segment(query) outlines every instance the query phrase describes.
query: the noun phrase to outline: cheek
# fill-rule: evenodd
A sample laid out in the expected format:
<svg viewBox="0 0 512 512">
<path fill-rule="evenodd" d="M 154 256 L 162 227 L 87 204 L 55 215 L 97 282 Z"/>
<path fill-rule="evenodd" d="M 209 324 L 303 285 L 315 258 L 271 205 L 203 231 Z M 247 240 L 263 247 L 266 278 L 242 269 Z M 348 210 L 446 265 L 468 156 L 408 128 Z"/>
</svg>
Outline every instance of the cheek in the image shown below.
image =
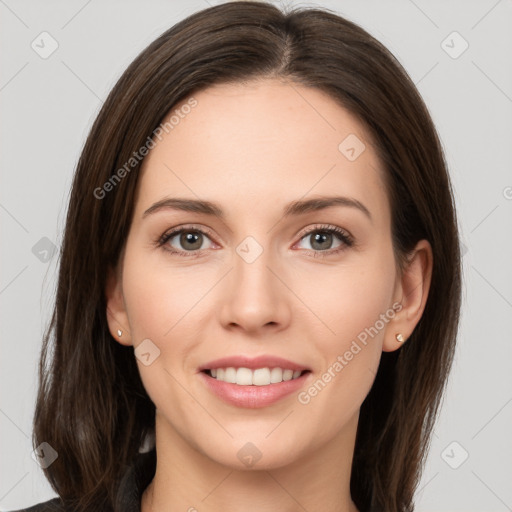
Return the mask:
<svg viewBox="0 0 512 512">
<path fill-rule="evenodd" d="M 323 355 L 323 366 L 313 377 L 307 387 L 298 394 L 297 399 L 305 423 L 314 429 L 314 423 L 322 417 L 322 428 L 318 435 L 317 443 L 326 442 L 343 429 L 357 413 L 371 388 L 377 372 L 382 352 L 382 337 L 385 329 L 375 329 L 376 323 L 381 321 L 380 316 L 384 309 L 380 306 L 385 302 L 375 299 L 371 301 L 360 301 L 344 302 L 345 309 L 337 317 L 337 322 L 333 324 L 336 335 L 327 335 L 317 338 L 317 351 Z"/>
<path fill-rule="evenodd" d="M 391 247 L 387 250 L 374 251 L 352 257 L 338 266 L 314 269 L 308 273 L 308 279 L 297 278 L 293 284 L 299 297 L 303 297 L 308 309 L 307 316 L 317 328 L 317 341 L 323 344 L 322 352 L 331 355 L 348 347 L 353 339 L 373 326 L 391 305 L 395 282 L 394 259 Z M 379 331 L 385 330 L 379 321 Z M 296 318 L 300 324 L 301 319 Z"/>
<path fill-rule="evenodd" d="M 325 326 L 315 337 L 316 352 L 322 355 L 323 367 L 312 381 L 310 386 L 298 397 L 298 402 L 308 410 L 311 418 L 325 417 L 324 434 L 335 431 L 355 414 L 367 395 L 373 383 L 381 357 L 383 337 L 396 312 L 391 308 L 392 296 L 395 280 L 393 255 L 391 249 L 383 251 L 376 255 L 370 255 L 356 266 L 341 268 L 337 274 L 331 273 L 325 282 L 315 280 L 316 287 L 311 284 L 303 291 L 316 299 L 315 307 L 322 312 L 321 319 Z"/>
<path fill-rule="evenodd" d="M 207 295 L 212 285 L 212 277 L 192 266 L 167 265 L 164 258 L 154 252 L 150 254 L 128 245 L 125 255 L 123 273 L 123 290 L 133 343 L 136 347 L 144 340 L 149 339 L 157 348 L 158 356 L 148 366 L 137 361 L 140 375 L 145 388 L 157 408 L 174 399 L 175 411 L 179 416 L 181 404 L 186 403 L 188 397 L 180 394 L 180 387 L 173 377 L 181 381 L 181 375 L 189 363 L 189 355 L 194 352 L 201 338 L 196 314 L 200 311 L 200 301 L 209 299 Z"/>
<path fill-rule="evenodd" d="M 132 332 L 136 335 L 135 344 L 145 338 L 153 338 L 161 343 L 172 338 L 175 330 L 181 330 L 188 324 L 187 317 L 193 311 L 194 307 L 207 293 L 211 285 L 211 276 L 202 275 L 200 270 L 193 270 L 192 266 L 167 265 L 164 257 L 155 253 L 149 254 L 134 249 L 127 252 L 124 264 L 123 281 L 123 291 Z"/>
</svg>

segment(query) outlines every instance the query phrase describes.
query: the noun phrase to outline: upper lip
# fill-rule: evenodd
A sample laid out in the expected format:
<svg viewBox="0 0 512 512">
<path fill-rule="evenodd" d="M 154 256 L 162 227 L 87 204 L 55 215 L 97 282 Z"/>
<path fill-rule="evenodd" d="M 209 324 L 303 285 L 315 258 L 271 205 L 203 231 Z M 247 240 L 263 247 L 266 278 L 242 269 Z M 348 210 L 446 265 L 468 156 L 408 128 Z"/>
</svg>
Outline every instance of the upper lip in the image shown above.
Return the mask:
<svg viewBox="0 0 512 512">
<path fill-rule="evenodd" d="M 278 367 L 282 369 L 289 369 L 294 371 L 298 370 L 302 371 L 306 370 L 310 371 L 310 368 L 299 363 L 276 356 L 270 355 L 263 355 L 256 357 L 251 357 L 240 355 L 236 356 L 231 356 L 218 359 L 209 362 L 199 367 L 199 371 L 221 368 L 233 367 L 238 368 L 243 367 L 251 369 L 255 369 L 268 367 L 271 368 Z"/>
</svg>

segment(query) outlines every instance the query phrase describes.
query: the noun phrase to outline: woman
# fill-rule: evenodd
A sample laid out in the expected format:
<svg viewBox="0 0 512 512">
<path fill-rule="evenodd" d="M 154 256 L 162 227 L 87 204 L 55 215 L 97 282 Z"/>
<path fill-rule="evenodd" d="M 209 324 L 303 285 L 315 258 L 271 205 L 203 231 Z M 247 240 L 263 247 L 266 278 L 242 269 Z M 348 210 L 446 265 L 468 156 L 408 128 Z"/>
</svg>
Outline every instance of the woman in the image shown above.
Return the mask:
<svg viewBox="0 0 512 512">
<path fill-rule="evenodd" d="M 414 508 L 414 494 L 454 352 L 460 305 L 460 261 L 457 222 L 449 177 L 438 137 L 425 105 L 405 71 L 387 49 L 358 26 L 324 9 L 294 9 L 285 14 L 271 4 L 234 1 L 197 12 L 165 32 L 135 59 L 112 90 L 92 128 L 77 167 L 68 210 L 54 314 L 43 344 L 33 438 L 47 477 L 59 497 L 28 509 L 69 511 L 256 510 L 408 511 Z"/>
</svg>

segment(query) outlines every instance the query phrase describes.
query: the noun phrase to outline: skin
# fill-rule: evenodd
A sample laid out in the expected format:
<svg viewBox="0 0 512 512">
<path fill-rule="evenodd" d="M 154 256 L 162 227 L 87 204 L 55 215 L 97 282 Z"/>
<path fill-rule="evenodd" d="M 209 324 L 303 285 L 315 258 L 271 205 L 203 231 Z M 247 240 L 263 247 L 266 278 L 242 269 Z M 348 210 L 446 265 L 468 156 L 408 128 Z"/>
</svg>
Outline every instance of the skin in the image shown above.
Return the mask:
<svg viewBox="0 0 512 512">
<path fill-rule="evenodd" d="M 142 496 L 142 511 L 242 511 L 308 511 L 357 512 L 349 491 L 350 473 L 360 407 L 372 386 L 382 352 L 401 348 L 394 335 L 410 336 L 423 312 L 430 284 L 433 253 L 427 240 L 420 241 L 410 257 L 410 264 L 403 273 L 398 272 L 392 245 L 390 207 L 383 182 L 384 171 L 360 122 L 320 90 L 269 79 L 257 82 L 215 86 L 194 95 L 198 103 L 149 153 L 142 166 L 132 224 L 119 265 L 110 271 L 107 289 L 107 313 L 111 334 L 120 343 L 136 347 L 148 337 L 161 353 L 148 367 L 136 359 L 143 383 L 156 408 L 157 474 Z M 296 392 L 267 407 L 253 409 L 230 406 L 209 391 L 197 374 L 199 365 L 226 355 L 276 355 L 302 363 L 313 370 L 303 388 L 307 390 L 351 345 L 359 333 L 372 326 L 396 302 L 402 307 L 329 383 L 307 404 L 298 403 Z M 356 208 L 338 206 L 284 218 L 283 209 L 290 201 L 338 194 L 356 199 L 367 207 L 372 219 Z M 149 206 L 167 197 L 202 199 L 218 203 L 226 215 L 224 220 L 201 213 L 164 209 L 143 217 Z M 195 245 L 175 236 L 165 244 L 170 249 L 202 253 L 196 258 L 173 254 L 154 242 L 172 228 L 191 224 L 194 229 L 210 229 Z M 320 255 L 345 244 L 335 236 L 315 246 L 316 224 L 341 227 L 356 241 L 337 254 Z M 349 161 L 337 146 L 350 134 L 355 134 L 367 147 L 355 161 Z M 254 238 L 264 251 L 250 264 L 235 251 L 248 235 Z M 236 453 L 250 441 L 263 455 L 253 466 L 247 467 Z"/>
</svg>

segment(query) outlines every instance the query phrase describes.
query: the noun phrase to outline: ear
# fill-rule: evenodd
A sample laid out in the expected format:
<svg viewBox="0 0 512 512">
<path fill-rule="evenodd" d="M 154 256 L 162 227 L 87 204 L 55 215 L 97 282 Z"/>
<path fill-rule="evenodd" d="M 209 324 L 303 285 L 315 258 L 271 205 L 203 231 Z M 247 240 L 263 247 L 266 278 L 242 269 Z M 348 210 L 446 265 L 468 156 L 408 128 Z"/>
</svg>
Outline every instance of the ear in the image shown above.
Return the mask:
<svg viewBox="0 0 512 512">
<path fill-rule="evenodd" d="M 433 264 L 433 255 L 430 243 L 426 240 L 420 240 L 414 249 L 410 254 L 402 275 L 398 276 L 395 291 L 395 301 L 402 306 L 400 311 L 397 307 L 393 320 L 388 324 L 383 345 L 383 351 L 388 352 L 393 351 L 401 347 L 411 335 L 422 315 L 426 304 L 430 287 Z M 402 334 L 404 341 L 400 343 L 396 338 L 396 334 Z"/>
<path fill-rule="evenodd" d="M 109 266 L 108 270 L 106 287 L 105 291 L 107 307 L 107 320 L 110 332 L 114 339 L 123 345 L 132 346 L 132 341 L 129 328 L 129 324 L 122 289 L 122 282 L 121 273 L 117 270 Z"/>
</svg>

